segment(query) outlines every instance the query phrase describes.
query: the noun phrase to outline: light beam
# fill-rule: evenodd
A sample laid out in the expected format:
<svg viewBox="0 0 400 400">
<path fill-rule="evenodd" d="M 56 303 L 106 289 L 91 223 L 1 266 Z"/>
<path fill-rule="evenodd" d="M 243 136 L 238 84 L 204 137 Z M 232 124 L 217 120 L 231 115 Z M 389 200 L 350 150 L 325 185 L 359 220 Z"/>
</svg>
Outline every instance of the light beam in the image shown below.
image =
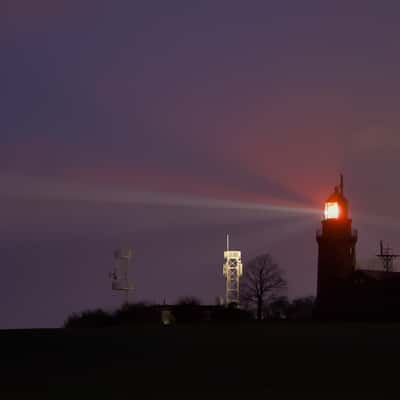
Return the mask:
<svg viewBox="0 0 400 400">
<path fill-rule="evenodd" d="M 279 213 L 286 215 L 320 215 L 320 210 L 315 208 L 299 206 L 301 207 L 274 204 L 243 202 L 227 200 L 215 199 L 203 196 L 196 196 L 172 193 L 135 191 L 123 190 L 112 187 L 107 188 L 67 182 L 61 182 L 48 179 L 13 175 L 4 175 L 0 177 L 0 194 L 8 196 L 15 196 L 33 198 L 37 198 L 58 199 L 76 201 L 97 202 L 129 205 L 130 204 L 138 204 L 168 206 L 199 207 L 218 209 L 246 210 L 253 211 Z"/>
</svg>

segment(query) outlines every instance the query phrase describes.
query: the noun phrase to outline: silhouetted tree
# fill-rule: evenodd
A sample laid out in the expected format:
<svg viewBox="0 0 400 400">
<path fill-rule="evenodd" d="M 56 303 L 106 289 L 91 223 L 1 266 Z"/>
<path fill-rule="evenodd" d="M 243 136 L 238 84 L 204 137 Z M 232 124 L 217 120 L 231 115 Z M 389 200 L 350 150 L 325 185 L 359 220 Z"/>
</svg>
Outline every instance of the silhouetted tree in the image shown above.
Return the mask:
<svg viewBox="0 0 400 400">
<path fill-rule="evenodd" d="M 288 315 L 287 315 L 289 319 L 298 320 L 306 320 L 312 318 L 315 299 L 313 296 L 303 297 L 294 299 L 290 304 L 288 311 Z"/>
<path fill-rule="evenodd" d="M 84 311 L 80 313 L 75 313 L 69 316 L 64 323 L 64 327 L 69 328 L 98 328 L 112 326 L 139 324 L 143 323 L 145 324 L 160 323 L 160 310 L 153 306 L 145 303 L 136 303 L 134 304 L 125 304 L 114 312 L 110 313 L 100 309 Z"/>
<path fill-rule="evenodd" d="M 80 313 L 75 313 L 69 316 L 64 323 L 64 328 L 99 328 L 113 325 L 113 320 L 112 316 L 108 313 L 100 309 L 96 310 L 92 310 L 84 311 Z"/>
<path fill-rule="evenodd" d="M 245 265 L 243 278 L 241 284 L 241 301 L 247 305 L 254 305 L 256 309 L 257 320 L 261 320 L 263 316 L 263 310 L 265 306 L 279 295 L 280 295 L 283 290 L 287 288 L 287 284 L 282 272 L 276 263 L 275 264 L 269 254 L 263 254 L 254 258 Z"/>
<path fill-rule="evenodd" d="M 265 314 L 268 315 L 268 318 L 275 319 L 286 319 L 288 315 L 289 309 L 291 304 L 286 296 L 279 296 L 277 297 L 272 299 L 267 305 L 265 309 Z"/>
<path fill-rule="evenodd" d="M 120 309 L 116 310 L 113 316 L 116 325 L 126 325 L 138 323 L 160 323 L 160 312 L 156 309 L 150 305 L 145 303 L 132 303 L 130 304 L 124 304 Z"/>
</svg>

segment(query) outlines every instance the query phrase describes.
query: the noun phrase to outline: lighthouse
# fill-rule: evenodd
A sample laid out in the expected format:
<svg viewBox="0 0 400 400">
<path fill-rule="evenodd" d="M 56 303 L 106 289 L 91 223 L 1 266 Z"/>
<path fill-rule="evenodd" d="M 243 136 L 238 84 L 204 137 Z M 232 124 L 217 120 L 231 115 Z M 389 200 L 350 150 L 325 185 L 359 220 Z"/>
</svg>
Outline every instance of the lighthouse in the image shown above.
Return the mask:
<svg viewBox="0 0 400 400">
<path fill-rule="evenodd" d="M 340 177 L 340 185 L 335 187 L 333 192 L 327 199 L 325 203 L 323 217 L 321 223 L 321 229 L 317 230 L 318 256 L 317 298 L 316 310 L 318 315 L 341 314 L 345 311 L 347 299 L 352 287 L 356 261 L 356 254 L 357 232 L 352 229 L 352 221 L 349 217 L 349 204 L 344 195 L 344 187 L 343 174 Z"/>
</svg>

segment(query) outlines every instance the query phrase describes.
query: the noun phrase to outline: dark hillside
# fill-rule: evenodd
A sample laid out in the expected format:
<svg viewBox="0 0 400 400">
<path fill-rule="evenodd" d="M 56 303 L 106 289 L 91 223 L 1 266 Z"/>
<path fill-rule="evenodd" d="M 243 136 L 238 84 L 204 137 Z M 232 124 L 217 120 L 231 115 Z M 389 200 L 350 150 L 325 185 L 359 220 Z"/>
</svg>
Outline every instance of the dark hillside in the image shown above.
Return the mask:
<svg viewBox="0 0 400 400">
<path fill-rule="evenodd" d="M 131 329 L 118 328 L 98 329 L 1 331 L 0 337 L 2 392 L 24 393 L 45 393 L 62 398 L 77 394 L 113 396 L 141 392 L 192 392 L 192 397 L 201 392 L 224 392 L 238 395 L 242 391 L 278 392 L 285 394 L 304 392 L 320 394 L 327 398 L 335 393 L 363 393 L 363 398 L 374 393 L 382 393 L 397 387 L 397 366 L 400 353 L 400 325 L 371 325 L 353 324 L 349 325 L 311 324 L 274 324 L 237 326 L 233 325 L 156 327 L 137 326 Z"/>
</svg>

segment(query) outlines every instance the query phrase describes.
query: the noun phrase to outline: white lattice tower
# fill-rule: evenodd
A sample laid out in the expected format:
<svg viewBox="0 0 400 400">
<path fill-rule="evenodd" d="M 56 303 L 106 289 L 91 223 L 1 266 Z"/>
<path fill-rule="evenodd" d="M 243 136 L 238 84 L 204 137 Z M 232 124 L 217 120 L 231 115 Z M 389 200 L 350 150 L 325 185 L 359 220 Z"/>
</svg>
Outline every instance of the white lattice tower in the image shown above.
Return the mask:
<svg viewBox="0 0 400 400">
<path fill-rule="evenodd" d="M 240 278 L 243 273 L 243 268 L 241 260 L 241 252 L 236 250 L 229 250 L 229 235 L 227 235 L 227 248 L 224 254 L 223 274 L 226 279 L 226 304 L 233 304 L 239 305 L 240 301 L 239 294 Z"/>
</svg>

